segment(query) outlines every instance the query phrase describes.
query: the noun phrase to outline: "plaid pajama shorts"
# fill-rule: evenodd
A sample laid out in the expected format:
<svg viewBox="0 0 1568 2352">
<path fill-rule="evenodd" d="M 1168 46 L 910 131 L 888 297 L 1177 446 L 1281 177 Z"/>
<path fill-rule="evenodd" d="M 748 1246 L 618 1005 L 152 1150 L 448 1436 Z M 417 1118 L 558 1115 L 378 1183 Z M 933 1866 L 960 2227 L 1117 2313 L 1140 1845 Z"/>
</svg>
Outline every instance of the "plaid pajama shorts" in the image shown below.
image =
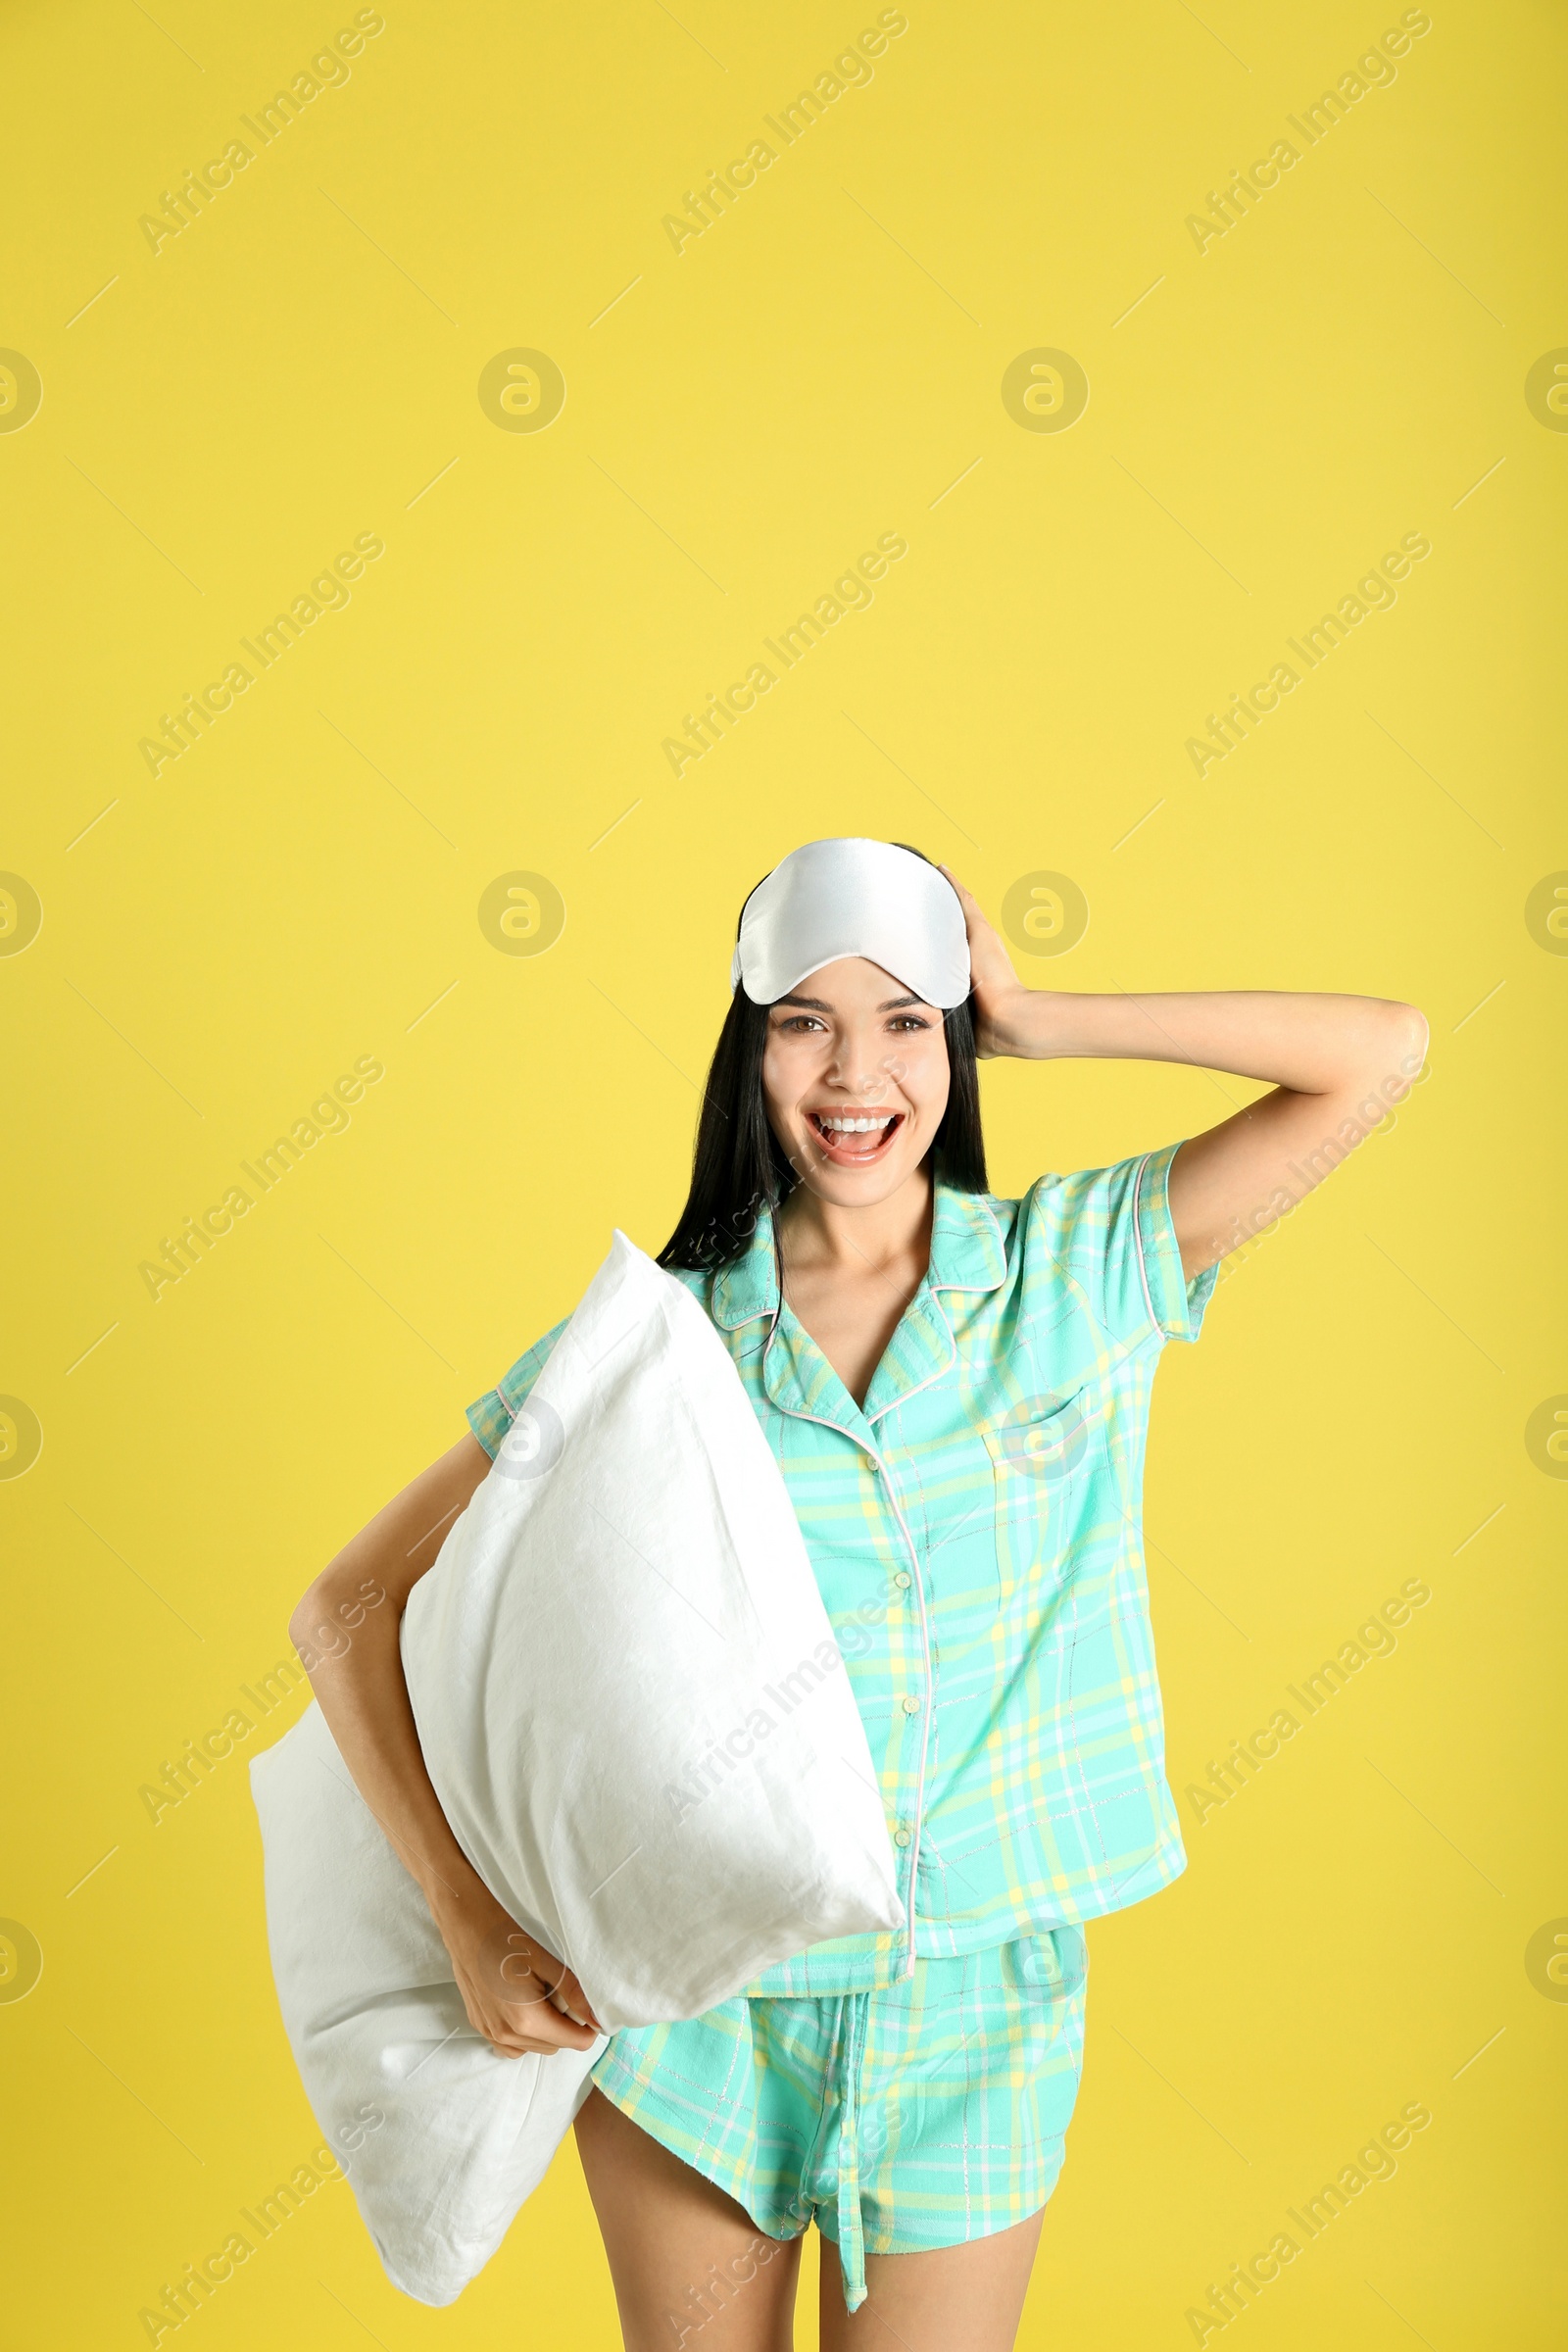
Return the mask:
<svg viewBox="0 0 1568 2352">
<path fill-rule="evenodd" d="M 616 2032 L 593 2072 L 599 2089 L 652 2136 L 734 2198 L 770 2237 L 793 2239 L 812 2221 L 838 2246 L 848 2309 L 865 2300 L 864 2255 L 937 2249 L 991 2235 L 1032 2215 L 1048 2201 L 1060 2171 L 1081 2071 L 1087 1970 L 1084 1931 L 1070 1926 L 959 1957 L 916 1961 L 913 1975 L 886 1988 L 828 1997 L 734 1997 L 693 2020 Z"/>
</svg>

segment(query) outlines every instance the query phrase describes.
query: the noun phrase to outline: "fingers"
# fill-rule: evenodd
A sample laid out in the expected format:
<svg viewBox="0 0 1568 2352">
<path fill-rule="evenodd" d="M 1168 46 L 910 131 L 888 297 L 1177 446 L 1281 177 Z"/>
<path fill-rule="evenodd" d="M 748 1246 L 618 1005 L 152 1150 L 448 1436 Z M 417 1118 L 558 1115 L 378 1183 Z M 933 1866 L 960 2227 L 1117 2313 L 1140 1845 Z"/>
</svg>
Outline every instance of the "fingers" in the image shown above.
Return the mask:
<svg viewBox="0 0 1568 2352">
<path fill-rule="evenodd" d="M 974 895 L 955 878 L 950 876 L 959 897 L 972 949 L 982 948 L 992 939 L 997 939 L 999 949 L 1002 943 L 993 923 Z"/>
<path fill-rule="evenodd" d="M 575 1976 L 557 1961 L 552 1972 L 543 1965 L 545 1957 L 541 1952 L 539 1966 L 533 1974 L 537 1989 L 527 1994 L 515 1989 L 511 2005 L 537 2009 L 551 2009 L 578 2027 L 599 2031 L 598 2023 Z"/>
<path fill-rule="evenodd" d="M 502 1921 L 482 1942 L 473 1962 L 474 1973 L 494 2006 L 552 2005 L 578 2024 L 602 2031 L 577 1978 L 564 1963 L 507 1919 Z"/>
<path fill-rule="evenodd" d="M 578 1979 L 568 1967 L 536 1944 L 531 1951 L 533 1966 L 531 1973 L 538 1990 L 519 1997 L 548 2003 L 575 2024 L 598 2032 L 602 2030 Z"/>
<path fill-rule="evenodd" d="M 572 1970 L 498 1909 L 493 1925 L 473 1945 L 464 1949 L 462 1938 L 451 1943 L 456 1977 L 470 2026 L 500 2056 L 550 2055 L 563 2048 L 585 2050 L 605 2032 Z"/>
<path fill-rule="evenodd" d="M 553 1998 L 540 2007 L 532 2007 L 516 2020 L 515 2031 L 525 2037 L 541 2040 L 551 2046 L 588 2047 L 603 2030 L 590 2015 L 580 2015 L 577 2008 L 567 2009 L 560 1998 Z M 587 2004 L 578 1990 L 577 2001 L 585 2012 Z"/>
<path fill-rule="evenodd" d="M 506 2057 L 527 2054 L 553 2055 L 564 2049 L 588 2050 L 599 2036 L 594 2030 L 579 2024 L 547 2006 L 544 2010 L 531 2009 L 489 2021 L 481 2030 L 493 2048 Z"/>
<path fill-rule="evenodd" d="M 587 2026 L 597 2033 L 604 2031 L 574 1972 L 566 1970 L 553 1991 L 551 1997 L 557 2007 L 575 2023 Z"/>
<path fill-rule="evenodd" d="M 564 2049 L 588 2050 L 599 2036 L 591 2030 L 573 2025 L 571 2021 L 561 2019 L 562 2031 L 558 2038 L 531 2020 L 526 2024 L 511 2024 L 493 2021 L 476 2024 L 475 2031 L 498 2055 L 510 2058 L 529 2054 L 554 2055 Z"/>
<path fill-rule="evenodd" d="M 941 866 L 942 871 L 958 896 L 964 916 L 971 952 L 983 947 L 989 936 L 994 936 L 994 928 L 977 899 L 950 868 Z"/>
<path fill-rule="evenodd" d="M 467 1980 L 460 1983 L 467 2019 L 474 2032 L 501 2056 L 514 2057 L 526 2054 L 552 2055 L 562 2049 L 588 2050 L 604 2032 L 577 1987 L 585 2018 L 569 2014 L 545 1993 L 533 1998 L 497 2000 L 492 1985 Z M 575 1989 L 576 1980 L 568 1974 L 567 1980 Z"/>
</svg>

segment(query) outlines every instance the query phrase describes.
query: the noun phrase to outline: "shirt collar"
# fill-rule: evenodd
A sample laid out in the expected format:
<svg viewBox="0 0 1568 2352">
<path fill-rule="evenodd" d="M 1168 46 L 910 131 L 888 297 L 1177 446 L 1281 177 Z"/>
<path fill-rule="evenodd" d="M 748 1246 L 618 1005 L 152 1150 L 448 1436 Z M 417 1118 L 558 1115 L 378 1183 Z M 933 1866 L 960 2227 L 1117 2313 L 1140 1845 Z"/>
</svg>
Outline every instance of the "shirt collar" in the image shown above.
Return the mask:
<svg viewBox="0 0 1568 2352">
<path fill-rule="evenodd" d="M 986 1292 L 998 1288 L 1006 1275 L 1006 1251 L 1002 1227 L 987 1197 L 955 1188 L 937 1180 L 927 1287 L 931 1291 Z M 714 1277 L 710 1309 L 714 1322 L 731 1331 L 759 1317 L 775 1317 L 779 1298 L 772 1211 L 761 1209 L 745 1253 Z"/>
</svg>

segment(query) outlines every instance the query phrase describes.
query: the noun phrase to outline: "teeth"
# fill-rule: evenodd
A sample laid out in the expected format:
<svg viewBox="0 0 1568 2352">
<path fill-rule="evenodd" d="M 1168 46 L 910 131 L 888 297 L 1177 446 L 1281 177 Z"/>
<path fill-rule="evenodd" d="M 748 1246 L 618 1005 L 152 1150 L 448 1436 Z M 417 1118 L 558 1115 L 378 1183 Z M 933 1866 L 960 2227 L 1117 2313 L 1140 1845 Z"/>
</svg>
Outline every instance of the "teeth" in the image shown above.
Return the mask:
<svg viewBox="0 0 1568 2352">
<path fill-rule="evenodd" d="M 825 1132 L 841 1134 L 875 1132 L 891 1125 L 895 1113 L 866 1117 L 837 1117 L 818 1114 L 817 1123 Z"/>
</svg>

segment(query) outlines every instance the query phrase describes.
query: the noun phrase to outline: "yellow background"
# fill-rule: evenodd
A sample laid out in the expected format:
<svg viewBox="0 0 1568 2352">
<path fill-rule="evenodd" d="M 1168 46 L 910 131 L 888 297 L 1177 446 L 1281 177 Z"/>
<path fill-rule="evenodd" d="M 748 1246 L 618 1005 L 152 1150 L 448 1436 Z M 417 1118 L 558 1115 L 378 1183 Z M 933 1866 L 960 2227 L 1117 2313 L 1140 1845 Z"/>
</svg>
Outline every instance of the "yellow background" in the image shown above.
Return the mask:
<svg viewBox="0 0 1568 2352">
<path fill-rule="evenodd" d="M 3 38 L 10 258 L 0 337 L 39 369 L 43 407 L 0 447 L 11 552 L 9 787 L 1 861 L 40 894 L 43 929 L 1 968 L 13 1141 L 3 1388 L 40 1417 L 42 1455 L 0 1494 L 10 1565 L 4 1740 L 14 1807 L 0 1905 L 39 1939 L 43 1977 L 0 2021 L 11 2090 L 12 2333 L 29 2352 L 145 2341 L 136 2313 L 318 2144 L 274 2008 L 243 1750 L 154 1827 L 137 1791 L 284 1652 L 291 1604 L 339 1543 L 462 1430 L 462 1408 L 578 1296 L 617 1223 L 656 1250 L 674 1219 L 741 897 L 791 845 L 832 831 L 904 838 L 952 862 L 990 906 L 1033 868 L 1071 874 L 1093 909 L 1083 943 L 1025 976 L 1070 988 L 1325 987 L 1413 999 L 1432 1019 L 1431 1077 L 1389 1130 L 1220 1286 L 1200 1348 L 1173 1350 L 1159 1387 L 1148 1481 L 1151 1574 L 1177 1796 L 1411 1576 L 1433 1600 L 1239 1797 L 1187 1830 L 1191 1869 L 1159 1899 L 1095 1927 L 1086 2077 L 1020 2341 L 1150 2350 L 1194 2340 L 1185 2313 L 1411 2100 L 1433 2125 L 1237 2322 L 1254 2347 L 1559 2345 L 1560 2048 L 1568 2014 L 1526 1976 L 1528 1939 L 1568 1906 L 1545 1817 L 1560 1759 L 1560 1483 L 1526 1453 L 1528 1415 L 1562 1389 L 1558 1000 L 1568 968 L 1526 929 L 1526 896 L 1568 858 L 1552 779 L 1567 442 L 1526 408 L 1527 368 L 1564 342 L 1560 11 L 1435 0 L 1432 29 L 1241 224 L 1200 253 L 1184 221 L 1398 14 L 1150 0 L 1112 11 L 909 4 L 907 32 L 710 230 L 676 254 L 660 223 L 876 14 L 630 0 L 592 13 L 388 0 L 384 33 L 186 230 L 152 253 L 137 219 L 298 72 L 352 10 L 103 4 L 11 9 Z M 481 2280 L 442 2315 L 392 2291 L 341 2185 L 323 2189 L 201 2313 L 217 2348 L 616 2343 L 604 2261 L 570 2147 Z M 1208 1125 L 1249 1088 L 1165 1067 L 990 1065 L 983 1080 L 996 1188 L 1112 1159 Z M 720 746 L 674 778 L 660 743 L 886 530 L 910 553 Z M 1184 743 L 1410 530 L 1434 552 L 1241 750 L 1197 778 Z M 365 530 L 386 554 L 192 750 L 150 776 L 137 743 Z M 386 1077 L 199 1266 L 154 1302 L 136 1269 L 363 1054 Z M 568 912 L 548 955 L 499 955 L 475 919 L 485 886 L 513 868 L 548 875 Z M 1021 431 L 999 397 L 1004 368 L 1039 345 L 1073 354 L 1092 395 L 1070 431 Z M 499 431 L 475 394 L 486 362 L 520 345 L 558 362 L 568 396 L 548 431 Z"/>
</svg>

